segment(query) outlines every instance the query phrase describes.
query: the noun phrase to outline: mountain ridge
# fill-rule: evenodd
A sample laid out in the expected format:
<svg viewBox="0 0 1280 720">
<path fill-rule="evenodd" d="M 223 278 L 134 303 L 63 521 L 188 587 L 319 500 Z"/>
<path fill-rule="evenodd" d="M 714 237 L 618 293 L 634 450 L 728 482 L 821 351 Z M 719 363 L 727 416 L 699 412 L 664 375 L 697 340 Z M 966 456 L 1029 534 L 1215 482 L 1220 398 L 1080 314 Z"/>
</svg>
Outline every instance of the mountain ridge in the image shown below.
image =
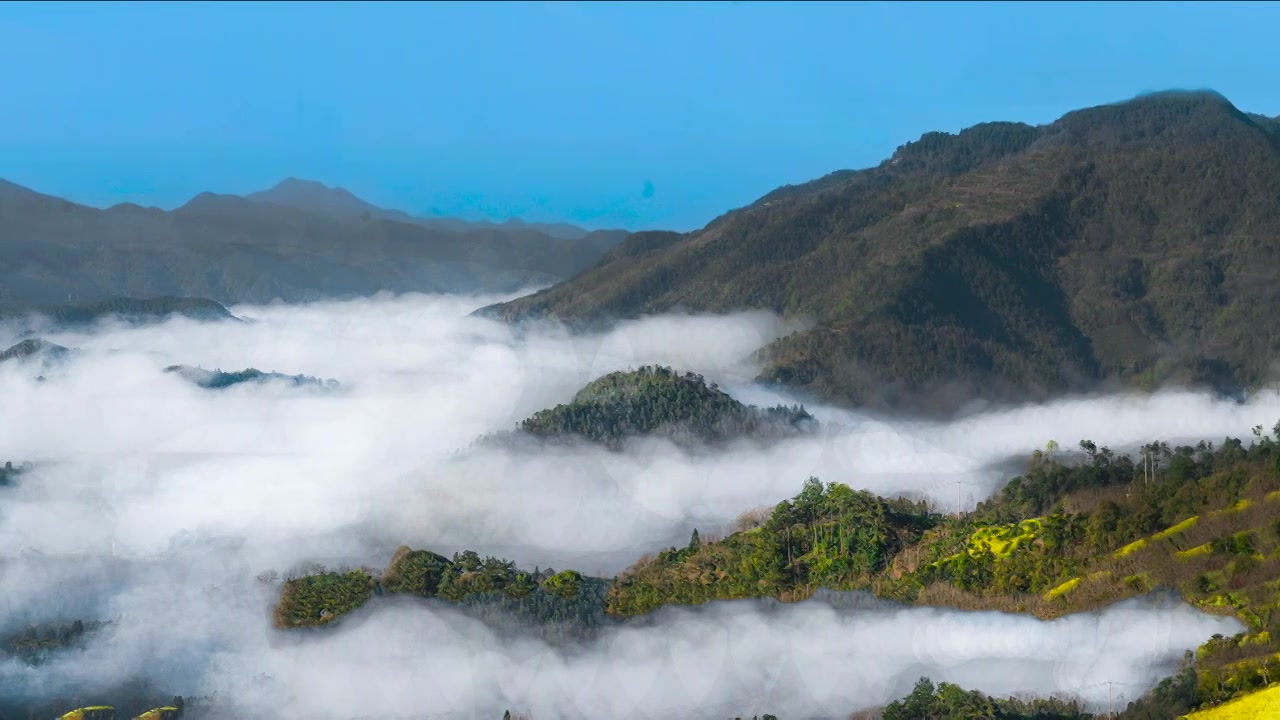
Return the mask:
<svg viewBox="0 0 1280 720">
<path fill-rule="evenodd" d="M 1280 125 L 1242 112 L 1216 92 L 1165 92 L 1070 112 L 1043 126 L 1004 122 L 982 123 L 956 133 L 926 133 L 874 167 L 834 172 L 809 183 L 782 187 L 687 234 L 636 233 L 581 274 L 548 289 L 477 312 L 506 322 L 545 317 L 595 329 L 616 320 L 675 310 L 716 313 L 756 308 L 815 319 L 815 328 L 776 341 L 761 351 L 762 379 L 842 404 L 914 411 L 954 412 L 979 393 L 995 401 L 1020 402 L 1118 384 L 1151 388 L 1166 383 L 1193 384 L 1233 393 L 1271 379 L 1271 359 L 1280 354 L 1280 324 L 1261 311 L 1280 297 L 1263 276 L 1280 258 Z"/>
<path fill-rule="evenodd" d="M 457 231 L 381 217 L 351 218 L 249 199 L 242 196 L 204 192 L 171 211 L 123 203 L 105 209 L 91 208 L 0 179 L 0 308 L 28 308 L 70 302 L 95 302 L 117 297 L 181 296 L 207 298 L 226 304 L 306 301 L 367 296 L 382 292 L 510 292 L 566 278 L 587 267 L 628 234 L 624 231 L 593 231 L 573 240 L 553 237 L 530 227 L 480 228 Z"/>
<path fill-rule="evenodd" d="M 434 217 L 416 216 L 401 210 L 385 208 L 369 203 L 343 187 L 331 187 L 317 181 L 289 176 L 270 188 L 243 195 L 247 199 L 295 208 L 348 219 L 365 216 L 416 224 L 438 229 L 462 232 L 480 230 L 517 231 L 525 230 L 536 231 L 561 240 L 581 240 L 595 233 L 616 233 L 625 231 L 604 229 L 590 230 L 562 222 L 549 223 L 529 222 L 514 217 L 504 221 L 471 221 L 445 216 Z"/>
</svg>

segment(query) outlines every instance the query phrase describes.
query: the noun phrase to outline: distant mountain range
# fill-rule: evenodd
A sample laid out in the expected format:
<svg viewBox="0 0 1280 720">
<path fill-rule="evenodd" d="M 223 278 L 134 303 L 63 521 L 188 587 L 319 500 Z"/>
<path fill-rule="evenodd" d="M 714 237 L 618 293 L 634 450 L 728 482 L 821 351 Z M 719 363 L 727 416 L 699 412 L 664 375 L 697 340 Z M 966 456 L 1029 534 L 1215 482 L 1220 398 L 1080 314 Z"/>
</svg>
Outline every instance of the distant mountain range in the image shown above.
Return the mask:
<svg viewBox="0 0 1280 720">
<path fill-rule="evenodd" d="M 0 308 L 0 321 L 28 323 L 28 333 L 47 329 L 73 330 L 96 324 L 109 318 L 127 324 L 135 325 L 166 320 L 174 315 L 203 322 L 225 320 L 242 322 L 225 307 L 215 301 L 199 298 L 184 298 L 165 296 L 147 299 L 116 297 L 104 301 L 82 304 L 67 304 L 17 309 Z"/>
<path fill-rule="evenodd" d="M 578 327 L 601 327 L 619 319 L 678 310 L 716 313 L 760 307 L 814 321 L 813 328 L 776 341 L 762 352 L 764 379 L 846 405 L 953 412 L 974 396 L 1018 402 L 1115 382 L 1150 388 L 1166 382 L 1189 383 L 1234 393 L 1271 379 L 1280 349 L 1280 282 L 1280 119 L 1242 112 L 1216 92 L 1167 92 L 1068 113 L 1052 124 L 984 123 L 955 134 L 932 132 L 900 148 L 876 168 L 838 172 L 806 184 L 783 187 L 690 233 L 637 232 L 579 276 L 537 293 L 478 313 L 510 321 L 550 316 Z"/>
<path fill-rule="evenodd" d="M 202 297 L 228 304 L 366 296 L 385 290 L 396 292 L 506 292 L 565 279 L 588 267 L 629 234 L 620 230 L 587 231 L 569 226 L 538 226 L 520 223 L 495 224 L 420 218 L 370 205 L 346 191 L 302 180 L 287 180 L 269 190 L 246 197 L 202 193 L 172 212 L 125 203 L 104 210 L 83 206 L 0 180 L 0 307 L 15 308 L 104 301 L 119 296 L 150 298 L 158 296 Z"/>
<path fill-rule="evenodd" d="M 412 223 L 453 232 L 477 230 L 496 230 L 502 232 L 534 231 L 559 239 L 578 240 L 588 237 L 593 231 L 564 223 L 527 223 L 516 218 L 500 223 L 485 221 L 473 221 L 444 217 L 416 217 L 402 211 L 378 207 L 359 198 L 344 188 L 331 188 L 315 181 L 287 178 L 270 189 L 245 195 L 248 199 L 341 218 L 373 218 Z"/>
</svg>

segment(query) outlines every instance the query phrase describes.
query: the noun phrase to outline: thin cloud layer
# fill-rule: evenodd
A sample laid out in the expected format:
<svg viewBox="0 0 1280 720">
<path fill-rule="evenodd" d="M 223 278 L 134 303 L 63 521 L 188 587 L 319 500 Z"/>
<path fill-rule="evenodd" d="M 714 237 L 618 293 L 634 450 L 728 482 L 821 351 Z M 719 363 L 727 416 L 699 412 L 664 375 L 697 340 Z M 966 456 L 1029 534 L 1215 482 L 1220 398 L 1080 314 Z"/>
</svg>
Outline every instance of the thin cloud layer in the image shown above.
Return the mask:
<svg viewBox="0 0 1280 720">
<path fill-rule="evenodd" d="M 43 696 L 67 685 L 102 687 L 143 667 L 184 694 L 218 693 L 239 702 L 342 717 L 472 714 L 475 704 L 536 709 L 538 717 L 648 717 L 667 707 L 715 709 L 769 687 L 758 708 L 792 717 L 848 710 L 891 699 L 922 673 L 995 692 L 1071 690 L 1093 682 L 1084 670 L 1108 658 L 1107 674 L 1149 684 L 1165 672 L 1149 662 L 1172 659 L 1228 626 L 1190 610 L 1131 608 L 1057 625 L 1021 618 L 925 610 L 842 616 L 816 602 L 763 614 L 747 604 L 668 612 L 661 622 L 601 640 L 582 657 L 561 657 L 537 642 L 502 640 L 446 608 L 384 607 L 321 641 L 299 642 L 268 629 L 273 590 L 252 577 L 307 561 L 382 566 L 402 542 L 447 553 L 468 548 L 536 565 L 613 574 L 647 552 L 687 539 L 691 528 L 727 528 L 742 511 L 791 497 L 810 474 L 882 493 L 921 492 L 945 507 L 982 500 L 1006 478 L 993 464 L 1056 440 L 1068 449 L 1083 437 L 1118 449 L 1152 439 L 1219 439 L 1280 420 L 1280 397 L 1264 394 L 1241 406 L 1188 393 L 1069 400 L 985 414 L 949 424 L 884 421 L 830 408 L 810 408 L 825 424 L 818 434 L 761 447 L 747 442 L 718 452 L 685 452 L 663 441 L 638 441 L 618 454 L 585 447 L 525 453 L 468 447 L 476 439 L 557 403 L 605 372 L 654 363 L 700 372 L 746 401 L 776 402 L 770 392 L 745 385 L 757 372 L 751 352 L 793 328 L 768 314 L 655 318 L 628 323 L 603 336 L 573 337 L 552 326 L 519 331 L 466 314 L 496 298 L 410 296 L 343 303 L 234 308 L 255 323 L 206 325 L 179 319 L 153 326 L 49 336 L 54 343 L 84 349 L 38 383 L 21 363 L 0 364 L 0 459 L 41 461 L 18 487 L 0 490 L 0 631 L 35 621 L 86 617 L 119 618 L 84 651 L 33 670 L 12 661 L 3 666 L 0 685 Z M 268 384 L 208 391 L 160 370 L 175 363 L 237 371 L 246 368 L 339 379 L 343 386 L 332 393 Z M 1078 670 L 994 670 L 1070 654 L 1071 643 L 1094 649 Z M 756 640 L 671 650 L 680 637 L 717 636 L 737 627 Z M 935 641 L 913 649 L 880 649 L 874 638 L 908 637 L 924 626 Z M 633 657 L 658 685 L 631 700 L 618 688 L 644 685 L 620 658 Z M 727 652 L 736 670 L 699 674 L 701 652 Z M 1040 639 L 1008 651 L 982 643 L 1029 633 Z M 797 670 L 768 670 L 783 643 Z M 1109 617 L 1149 630 L 1146 641 L 1117 630 Z M 422 674 L 451 678 L 447 688 L 427 694 Z M 1098 646 L 1129 637 L 1134 650 Z M 678 690 L 676 675 L 702 686 Z"/>
</svg>

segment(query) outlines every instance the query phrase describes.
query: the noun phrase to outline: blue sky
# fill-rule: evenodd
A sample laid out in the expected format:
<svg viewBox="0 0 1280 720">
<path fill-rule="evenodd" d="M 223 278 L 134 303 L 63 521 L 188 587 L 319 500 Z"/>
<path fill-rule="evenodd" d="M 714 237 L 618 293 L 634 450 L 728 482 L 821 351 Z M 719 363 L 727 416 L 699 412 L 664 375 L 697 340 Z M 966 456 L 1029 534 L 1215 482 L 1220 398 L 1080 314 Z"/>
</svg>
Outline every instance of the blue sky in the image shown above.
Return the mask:
<svg viewBox="0 0 1280 720">
<path fill-rule="evenodd" d="M 594 226 L 690 230 L 781 185 L 802 182 L 838 169 L 871 166 L 928 130 L 954 131 L 985 120 L 1050 121 L 1069 110 L 1169 88 L 1215 88 L 1246 111 L 1279 114 L 1280 4 L 1270 3 L 494 3 L 5 3 L 0 11 L 0 178 L 98 207 L 126 201 L 172 209 L 202 191 L 246 193 L 294 175 L 348 188 L 371 202 L 416 213 L 495 218 L 564 219 Z"/>
</svg>

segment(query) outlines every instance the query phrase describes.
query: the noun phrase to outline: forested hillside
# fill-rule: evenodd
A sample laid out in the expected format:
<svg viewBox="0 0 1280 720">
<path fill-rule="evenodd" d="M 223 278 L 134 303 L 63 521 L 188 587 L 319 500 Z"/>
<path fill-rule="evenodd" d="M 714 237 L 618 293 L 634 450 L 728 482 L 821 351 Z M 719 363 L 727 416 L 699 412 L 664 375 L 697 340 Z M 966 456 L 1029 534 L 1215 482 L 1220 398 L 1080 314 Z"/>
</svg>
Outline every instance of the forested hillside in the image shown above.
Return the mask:
<svg viewBox="0 0 1280 720">
<path fill-rule="evenodd" d="M 684 446 L 718 442 L 747 437 L 766 440 L 792 436 L 810 429 L 816 424 L 811 415 L 800 406 L 763 408 L 744 405 L 699 375 L 661 366 L 644 366 L 635 370 L 610 373 L 586 385 L 568 403 L 540 411 L 522 421 L 515 433 L 502 433 L 482 439 L 482 444 L 519 442 L 522 438 L 552 441 L 586 440 L 617 449 L 630 436 L 664 436 Z"/>
<path fill-rule="evenodd" d="M 710 312 L 763 308 L 816 320 L 816 327 L 775 342 L 762 353 L 768 365 L 761 378 L 806 389 L 830 401 L 882 407 L 951 410 L 978 393 L 987 399 L 1024 399 L 1116 381 L 1145 388 L 1180 381 L 1232 392 L 1267 381 L 1280 346 L 1280 321 L 1268 310 L 1280 300 L 1271 270 L 1280 264 L 1280 130 L 1273 120 L 1243 113 L 1216 93 L 1162 93 L 1070 113 L 1051 124 L 985 123 L 954 134 L 930 132 L 871 169 L 835 173 L 814 182 L 780 189 L 689 234 L 641 233 L 633 236 L 587 271 L 545 291 L 479 312 L 505 320 L 550 316 L 581 327 L 676 309 Z"/>
<path fill-rule="evenodd" d="M 569 570 L 549 576 L 523 574 L 504 561 L 462 553 L 451 560 L 429 552 L 402 549 L 386 572 L 356 571 L 299 578 L 286 584 L 276 616 L 281 627 L 327 623 L 383 592 L 405 592 L 459 602 L 505 594 L 512 600 L 555 593 L 558 576 L 577 609 L 523 610 L 527 627 L 578 616 L 582 633 L 671 605 L 756 597 L 802 602 L 821 588 L 871 591 L 880 597 L 902 603 L 1031 614 L 1044 619 L 1100 608 L 1125 598 L 1171 590 L 1203 611 L 1233 615 L 1248 628 L 1235 638 L 1215 637 L 1196 651 L 1193 665 L 1129 707 L 1123 718 L 1168 718 L 1229 702 L 1280 681 L 1280 466 L 1280 423 L 1271 434 L 1256 427 L 1254 441 L 1247 445 L 1237 439 L 1175 447 L 1153 441 L 1137 457 L 1122 456 L 1086 440 L 1070 455 L 1053 445 L 1033 453 L 1026 472 L 972 512 L 948 517 L 918 502 L 881 497 L 811 477 L 797 496 L 779 504 L 766 516 L 744 515 L 738 531 L 722 539 L 701 540 L 696 531 L 687 546 L 669 548 L 642 559 L 611 581 L 589 579 Z M 992 714 L 971 717 L 1089 717 L 1071 704 L 1018 706 L 950 687 L 926 702 L 923 684 L 915 697 L 886 712 L 900 719 L 960 716 L 908 714 L 908 707 L 988 707 Z"/>
</svg>

